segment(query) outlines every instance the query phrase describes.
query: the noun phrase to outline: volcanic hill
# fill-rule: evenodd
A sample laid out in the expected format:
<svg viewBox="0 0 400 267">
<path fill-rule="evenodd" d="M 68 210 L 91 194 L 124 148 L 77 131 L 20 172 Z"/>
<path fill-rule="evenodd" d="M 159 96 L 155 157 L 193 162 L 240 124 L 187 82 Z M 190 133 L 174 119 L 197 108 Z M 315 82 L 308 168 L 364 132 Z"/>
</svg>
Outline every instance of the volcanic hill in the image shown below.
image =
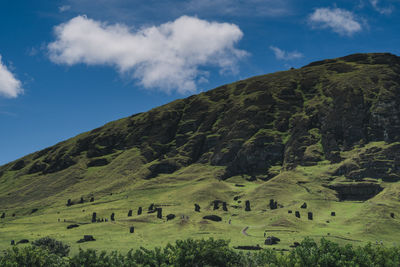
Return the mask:
<svg viewBox="0 0 400 267">
<path fill-rule="evenodd" d="M 264 233 L 281 238 L 278 247 L 285 248 L 306 236 L 330 238 L 337 242 L 361 243 L 382 240 L 391 244 L 400 239 L 400 69 L 400 57 L 386 53 L 349 55 L 345 57 L 314 62 L 301 68 L 251 78 L 233 83 L 110 123 L 0 167 L 0 217 L 0 249 L 8 248 L 11 240 L 28 239 L 33 240 L 43 236 L 50 236 L 71 244 L 76 253 L 78 247 L 125 251 L 131 248 L 160 246 L 177 239 L 210 237 L 232 239 L 232 245 L 264 245 Z M 96 241 L 77 244 L 84 234 L 94 235 Z M 219 222 L 203 219 L 208 215 L 217 215 L 223 219 Z M 111 213 L 115 213 L 115 221 L 101 222 L 103 218 L 110 218 Z M 157 208 L 162 208 L 162 219 L 157 218 Z M 91 222 L 94 211 L 100 222 Z M 167 220 L 166 214 L 175 214 L 175 218 Z M 201 207 L 200 212 L 195 212 L 194 203 Z M 245 209 L 246 199 L 250 205 L 250 212 Z M 143 208 L 143 214 L 137 215 L 138 207 Z M 73 223 L 79 226 L 71 229 L 66 228 Z M 131 226 L 135 227 L 134 234 L 128 233 Z M 128 216 L 129 210 L 133 210 L 133 216 Z M 301 218 L 294 216 L 298 210 Z"/>
</svg>

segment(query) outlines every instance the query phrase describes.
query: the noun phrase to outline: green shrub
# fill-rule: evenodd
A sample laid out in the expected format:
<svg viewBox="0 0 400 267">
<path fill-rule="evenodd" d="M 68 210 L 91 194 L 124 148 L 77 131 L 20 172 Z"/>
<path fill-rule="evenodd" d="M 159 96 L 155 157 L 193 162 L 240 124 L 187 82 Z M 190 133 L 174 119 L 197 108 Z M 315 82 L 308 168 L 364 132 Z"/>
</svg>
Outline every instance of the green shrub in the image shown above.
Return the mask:
<svg viewBox="0 0 400 267">
<path fill-rule="evenodd" d="M 5 267 L 23 267 L 27 266 L 32 267 L 64 267 L 69 266 L 67 260 L 55 254 L 50 253 L 48 250 L 37 247 L 27 246 L 28 247 L 19 248 L 15 246 L 11 249 L 8 249 L 2 257 L 0 257 L 0 266 Z"/>
<path fill-rule="evenodd" d="M 32 245 L 39 247 L 44 248 L 50 251 L 51 253 L 56 254 L 62 257 L 64 257 L 68 256 L 70 250 L 70 246 L 66 245 L 65 245 L 60 241 L 58 241 L 49 237 L 45 237 L 39 239 L 32 242 Z"/>
</svg>

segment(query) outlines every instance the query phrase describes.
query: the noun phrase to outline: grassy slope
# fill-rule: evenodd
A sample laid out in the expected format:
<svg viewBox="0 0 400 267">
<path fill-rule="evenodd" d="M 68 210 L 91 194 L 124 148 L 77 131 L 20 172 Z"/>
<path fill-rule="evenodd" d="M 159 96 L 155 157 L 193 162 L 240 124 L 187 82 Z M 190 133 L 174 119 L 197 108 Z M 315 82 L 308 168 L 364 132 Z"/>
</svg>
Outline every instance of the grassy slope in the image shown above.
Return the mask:
<svg viewBox="0 0 400 267">
<path fill-rule="evenodd" d="M 210 237 L 232 239 L 232 245 L 247 245 L 264 244 L 264 231 L 283 240 L 277 247 L 284 248 L 306 236 L 318 238 L 325 236 L 337 242 L 355 243 L 383 240 L 389 244 L 397 241 L 400 236 L 397 230 L 400 225 L 398 218 L 400 183 L 377 180 L 385 189 L 369 201 L 338 201 L 334 192 L 323 186 L 340 182 L 353 182 L 342 176 L 332 177 L 332 173 L 342 164 L 354 162 L 359 154 L 371 147 L 385 148 L 389 146 L 382 141 L 366 144 L 341 153 L 344 160 L 338 164 L 331 164 L 327 161 L 320 161 L 316 166 L 299 166 L 292 170 L 283 171 L 279 165 L 272 168 L 281 173 L 267 182 L 261 181 L 249 182 L 240 176 L 234 176 L 225 181 L 214 179 L 224 173 L 225 167 L 198 163 L 184 167 L 172 174 L 162 174 L 151 180 L 142 180 L 149 172 L 148 167 L 155 162 L 147 162 L 138 147 L 116 148 L 110 153 L 100 157 L 109 159 L 110 164 L 100 167 L 87 167 L 88 160 L 85 152 L 76 156 L 77 164 L 58 172 L 42 175 L 10 170 L 14 162 L 0 168 L 0 212 L 6 212 L 6 219 L 0 219 L 0 250 L 9 247 L 10 240 L 19 240 L 25 238 L 32 240 L 45 236 L 50 236 L 69 243 L 75 254 L 79 247 L 126 251 L 131 248 L 160 246 L 177 239 Z M 128 136 L 130 129 L 127 125 L 133 120 L 139 124 L 148 120 L 161 120 L 165 114 L 173 114 L 176 110 L 193 108 L 180 100 L 132 118 L 127 118 L 107 124 L 100 129 L 101 136 L 116 130 Z M 329 78 L 341 89 L 350 86 L 364 90 L 375 90 L 365 78 L 366 74 L 389 71 L 379 65 L 358 65 L 355 72 L 337 74 Z M 260 92 L 248 89 L 236 96 L 237 82 L 222 89 L 228 93 L 234 106 L 247 108 L 244 112 L 258 111 L 257 106 L 245 106 L 245 102 L 257 103 Z M 75 148 L 78 140 L 93 135 L 92 131 L 58 144 L 47 154 L 34 153 L 25 157 L 26 162 L 44 161 L 46 157 L 56 157 L 59 150 L 67 153 Z M 289 82 L 298 78 L 299 73 L 295 70 L 265 76 L 250 78 L 247 82 L 268 80 L 271 90 L 276 93 L 283 89 L 282 77 Z M 311 98 L 305 94 L 304 106 L 327 104 L 332 100 L 321 91 L 330 89 L 317 84 L 316 89 L 321 90 L 319 98 Z M 169 213 L 177 214 L 177 218 L 171 221 L 157 219 L 155 213 L 147 215 L 146 210 L 151 203 L 162 205 L 164 218 Z M 287 142 L 290 137 L 288 132 L 279 132 L 269 129 L 259 131 L 245 142 L 249 143 L 259 134 L 275 135 Z M 209 105 L 209 113 L 217 113 L 220 106 L 215 104 L 203 93 L 192 99 Z M 230 127 L 240 129 L 240 124 L 225 125 L 223 114 L 213 124 L 219 134 Z M 100 218 L 108 218 L 113 211 L 116 215 L 116 222 L 90 223 L 92 212 L 96 212 Z M 216 199 L 227 201 L 229 212 L 213 211 L 211 202 Z M 77 202 L 82 196 L 87 200 L 93 195 L 95 202 L 66 206 L 67 198 Z M 202 220 L 203 215 L 216 214 L 224 218 L 219 223 Z M 98 241 L 79 244 L 75 243 L 85 234 L 92 234 Z M 270 211 L 268 203 L 272 197 L 285 207 Z M 245 212 L 243 208 L 245 200 L 251 200 L 252 212 Z M 328 75 L 323 67 L 316 66 L 314 70 L 317 75 Z M 181 124 L 191 123 L 190 111 L 183 116 Z M 66 226 L 73 223 L 82 223 L 79 228 L 67 230 Z M 202 208 L 201 214 L 193 211 L 194 203 L 198 203 Z M 314 212 L 314 221 L 308 221 L 306 211 Z M 136 217 L 136 210 L 141 205 L 144 209 L 143 215 Z M 301 210 L 301 219 L 287 212 Z M 307 202 L 308 210 L 299 209 L 302 202 Z M 244 236 L 240 231 L 247 226 L 249 236 Z M 384 90 L 380 90 L 380 98 L 390 94 Z M 128 209 L 133 209 L 134 216 L 127 218 Z M 135 226 L 135 234 L 129 234 L 129 226 Z M 241 204 L 233 200 L 234 196 L 241 196 Z M 337 216 L 331 218 L 330 211 L 335 211 Z M 181 220 L 182 215 L 189 216 L 189 220 Z M 390 212 L 395 212 L 396 218 L 390 218 Z M 36 213 L 30 214 L 35 207 L 39 209 Z M 205 132 L 209 137 L 217 133 Z M 236 182 L 246 186 L 236 187 Z M 193 137 L 198 133 L 188 132 Z M 184 153 L 178 155 L 184 160 Z M 238 205 L 237 210 L 231 205 Z M 279 113 L 271 115 L 279 117 Z M 148 137 L 142 136 L 143 141 Z M 318 143 L 313 147 L 322 145 Z"/>
</svg>

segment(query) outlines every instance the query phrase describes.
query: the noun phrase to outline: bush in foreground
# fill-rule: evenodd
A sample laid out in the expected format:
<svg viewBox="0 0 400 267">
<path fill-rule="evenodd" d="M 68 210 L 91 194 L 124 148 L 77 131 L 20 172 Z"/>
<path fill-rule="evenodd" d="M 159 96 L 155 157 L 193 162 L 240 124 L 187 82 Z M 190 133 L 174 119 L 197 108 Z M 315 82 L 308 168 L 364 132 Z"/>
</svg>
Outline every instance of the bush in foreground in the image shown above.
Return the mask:
<svg viewBox="0 0 400 267">
<path fill-rule="evenodd" d="M 177 241 L 173 244 L 169 244 L 162 248 L 156 248 L 151 250 L 143 248 L 129 251 L 126 255 L 116 252 L 109 253 L 92 250 L 80 250 L 78 254 L 70 258 L 62 257 L 53 250 L 45 246 L 20 248 L 14 247 L 6 251 L 5 255 L 0 257 L 0 266 L 29 266 L 36 267 L 49 266 L 62 267 L 66 266 L 75 267 L 95 267 L 166 266 L 285 266 L 289 267 L 302 266 L 400 266 L 400 248 L 380 246 L 368 244 L 362 247 L 354 247 L 350 245 L 341 246 L 331 241 L 323 239 L 318 243 L 308 238 L 304 239 L 299 246 L 288 252 L 280 252 L 270 249 L 266 249 L 256 252 L 239 252 L 229 247 L 229 241 L 223 240 L 215 240 L 211 238 L 207 240 L 196 240 L 190 239 Z"/>
</svg>

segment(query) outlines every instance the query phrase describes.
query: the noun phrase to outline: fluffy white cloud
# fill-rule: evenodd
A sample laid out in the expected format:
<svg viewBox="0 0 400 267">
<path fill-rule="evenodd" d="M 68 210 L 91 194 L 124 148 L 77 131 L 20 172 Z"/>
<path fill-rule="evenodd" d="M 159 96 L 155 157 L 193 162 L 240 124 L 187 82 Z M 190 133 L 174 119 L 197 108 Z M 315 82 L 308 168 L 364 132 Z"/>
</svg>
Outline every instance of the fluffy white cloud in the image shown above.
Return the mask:
<svg viewBox="0 0 400 267">
<path fill-rule="evenodd" d="M 341 35 L 347 35 L 349 36 L 353 34 L 362 30 L 362 26 L 353 13 L 349 11 L 343 9 L 337 8 L 317 8 L 309 17 L 309 22 L 315 27 L 327 28 L 331 28 L 335 32 Z"/>
<path fill-rule="evenodd" d="M 393 7 L 381 7 L 377 4 L 379 4 L 379 0 L 370 0 L 370 2 L 374 9 L 380 13 L 386 15 L 391 14 L 393 11 Z"/>
<path fill-rule="evenodd" d="M 22 90 L 21 82 L 15 78 L 12 72 L 2 63 L 1 58 L 2 58 L 0 54 L 0 56 L 0 95 L 9 98 L 16 98 L 19 94 L 23 93 L 23 88 Z"/>
<path fill-rule="evenodd" d="M 298 59 L 303 57 L 303 54 L 299 52 L 295 51 L 289 52 L 283 50 L 279 48 L 274 46 L 270 46 L 270 48 L 274 53 L 276 58 L 280 60 L 285 60 L 285 61 Z"/>
<path fill-rule="evenodd" d="M 223 71 L 234 71 L 238 59 L 246 55 L 245 51 L 235 48 L 235 44 L 242 38 L 243 34 L 239 27 L 233 24 L 210 22 L 193 17 L 183 16 L 173 21 L 157 26 L 153 26 L 134 31 L 124 24 L 115 24 L 111 25 L 90 19 L 85 16 L 78 16 L 65 23 L 55 27 L 56 40 L 48 45 L 50 58 L 54 63 L 71 65 L 82 63 L 89 65 L 109 65 L 114 66 L 122 73 L 132 73 L 134 77 L 138 79 L 143 86 L 147 88 L 155 87 L 165 91 L 176 90 L 181 93 L 194 92 L 196 88 L 196 81 L 203 80 L 208 75 L 199 68 L 209 65 L 217 66 Z"/>
</svg>

